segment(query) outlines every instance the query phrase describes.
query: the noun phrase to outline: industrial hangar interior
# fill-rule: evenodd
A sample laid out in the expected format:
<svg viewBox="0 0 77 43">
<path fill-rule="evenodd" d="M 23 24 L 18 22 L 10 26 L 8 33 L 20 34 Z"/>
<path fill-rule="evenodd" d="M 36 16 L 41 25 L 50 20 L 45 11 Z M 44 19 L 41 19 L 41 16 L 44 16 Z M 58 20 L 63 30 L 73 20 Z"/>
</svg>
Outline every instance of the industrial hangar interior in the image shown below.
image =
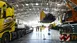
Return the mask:
<svg viewBox="0 0 77 43">
<path fill-rule="evenodd" d="M 0 43 L 77 43 L 77 0 L 0 0 Z"/>
</svg>

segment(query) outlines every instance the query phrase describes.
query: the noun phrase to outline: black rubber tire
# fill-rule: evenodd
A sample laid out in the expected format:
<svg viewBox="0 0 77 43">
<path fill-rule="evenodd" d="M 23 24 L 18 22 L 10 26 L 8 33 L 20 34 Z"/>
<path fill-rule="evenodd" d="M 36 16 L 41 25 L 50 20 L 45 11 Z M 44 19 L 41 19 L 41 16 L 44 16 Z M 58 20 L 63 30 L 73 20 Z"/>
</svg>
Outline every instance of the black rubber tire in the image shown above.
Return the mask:
<svg viewBox="0 0 77 43">
<path fill-rule="evenodd" d="M 24 35 L 26 35 L 26 30 L 24 30 Z"/>
<path fill-rule="evenodd" d="M 2 37 L 1 43 L 9 43 L 10 41 L 10 35 L 7 33 L 5 33 Z"/>
<path fill-rule="evenodd" d="M 23 30 L 21 30 L 21 37 L 23 37 Z"/>
<path fill-rule="evenodd" d="M 21 36 L 20 35 L 20 31 L 17 31 L 17 38 L 18 40 Z"/>
<path fill-rule="evenodd" d="M 12 40 L 16 39 L 17 37 L 17 33 L 16 32 L 12 32 Z"/>
<path fill-rule="evenodd" d="M 23 30 L 22 35 L 23 37 L 25 34 L 25 30 Z"/>
</svg>

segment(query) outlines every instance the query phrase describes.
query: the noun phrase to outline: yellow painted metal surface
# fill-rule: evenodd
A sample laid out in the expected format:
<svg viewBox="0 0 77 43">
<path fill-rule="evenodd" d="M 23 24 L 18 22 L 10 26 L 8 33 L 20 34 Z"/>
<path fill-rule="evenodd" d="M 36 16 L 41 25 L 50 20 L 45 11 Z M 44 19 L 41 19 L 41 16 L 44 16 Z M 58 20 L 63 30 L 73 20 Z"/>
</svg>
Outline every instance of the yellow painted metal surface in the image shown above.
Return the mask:
<svg viewBox="0 0 77 43">
<path fill-rule="evenodd" d="M 0 33 L 4 28 L 3 29 L 4 26 L 4 19 L 0 19 Z"/>
<path fill-rule="evenodd" d="M 2 1 L 0 1 L 0 8 L 2 8 L 5 3 L 6 8 L 7 7 L 6 3 Z"/>
<path fill-rule="evenodd" d="M 0 38 L 2 38 L 2 35 L 5 33 L 3 32 L 1 33 L 0 34 Z"/>
<path fill-rule="evenodd" d="M 13 38 L 11 37 L 11 32 L 15 31 L 15 22 L 13 17 L 14 16 L 14 8 L 13 7 L 11 8 L 10 7 L 7 7 L 7 5 L 6 2 L 0 1 L 0 8 L 1 8 L 1 13 L 0 13 L 0 38 L 2 38 L 2 36 L 5 32 L 10 32 L 10 38 Z M 6 17 L 5 18 L 3 18 L 3 13 L 4 13 L 4 11 L 6 12 Z M 8 27 L 8 24 L 9 24 L 9 27 L 11 27 L 9 29 L 5 27 Z M 5 5 L 5 7 L 3 7 Z M 8 17 L 9 15 L 10 17 Z M 9 23 L 10 23 L 10 24 Z M 11 29 L 10 29 L 11 28 Z"/>
<path fill-rule="evenodd" d="M 56 25 L 56 23 L 53 23 L 52 26 L 55 27 Z"/>
<path fill-rule="evenodd" d="M 12 16 L 13 14 L 13 12 L 12 7 L 11 9 L 10 7 L 6 9 L 6 16 Z"/>
<path fill-rule="evenodd" d="M 42 21 L 46 15 L 43 10 L 40 12 L 40 21 Z"/>
</svg>

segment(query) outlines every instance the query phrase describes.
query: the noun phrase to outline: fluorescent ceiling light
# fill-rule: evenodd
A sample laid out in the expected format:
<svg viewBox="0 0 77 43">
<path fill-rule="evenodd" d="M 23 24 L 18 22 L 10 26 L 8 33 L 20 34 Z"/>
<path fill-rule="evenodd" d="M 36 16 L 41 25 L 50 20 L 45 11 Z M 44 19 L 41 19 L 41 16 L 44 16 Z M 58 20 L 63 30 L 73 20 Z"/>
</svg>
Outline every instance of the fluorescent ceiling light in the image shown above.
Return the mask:
<svg viewBox="0 0 77 43">
<path fill-rule="evenodd" d="M 48 3 L 47 4 L 48 6 Z"/>
<path fill-rule="evenodd" d="M 39 5 L 37 2 L 36 5 Z"/>
<path fill-rule="evenodd" d="M 59 11 L 61 9 L 58 9 L 54 8 L 54 11 Z"/>
<path fill-rule="evenodd" d="M 62 4 L 57 4 L 59 6 Z"/>
<path fill-rule="evenodd" d="M 17 7 L 18 7 L 17 3 L 16 6 Z"/>
<path fill-rule="evenodd" d="M 31 10 L 33 9 L 28 9 Z"/>
<path fill-rule="evenodd" d="M 25 4 L 27 6 L 30 4 Z"/>
<path fill-rule="evenodd" d="M 62 4 L 57 4 L 57 6 L 62 6 L 66 4 L 64 3 L 60 3 Z"/>
<path fill-rule="evenodd" d="M 45 9 L 48 10 L 48 8 Z"/>
</svg>

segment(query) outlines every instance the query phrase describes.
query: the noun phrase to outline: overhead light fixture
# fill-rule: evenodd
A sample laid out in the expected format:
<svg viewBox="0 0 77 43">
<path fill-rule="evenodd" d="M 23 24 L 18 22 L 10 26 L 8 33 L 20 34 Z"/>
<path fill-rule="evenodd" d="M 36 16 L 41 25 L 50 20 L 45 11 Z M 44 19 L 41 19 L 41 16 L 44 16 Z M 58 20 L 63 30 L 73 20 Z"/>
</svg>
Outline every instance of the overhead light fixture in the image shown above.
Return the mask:
<svg viewBox="0 0 77 43">
<path fill-rule="evenodd" d="M 62 4 L 57 4 L 59 6 Z"/>
<path fill-rule="evenodd" d="M 48 3 L 47 4 L 48 6 Z"/>
<path fill-rule="evenodd" d="M 52 9 L 55 11 L 59 11 L 61 9 L 56 8 Z"/>
<path fill-rule="evenodd" d="M 57 4 L 59 6 L 62 4 Z"/>
<path fill-rule="evenodd" d="M 27 6 L 30 4 L 25 4 Z"/>
<path fill-rule="evenodd" d="M 45 9 L 48 10 L 48 8 Z"/>
<path fill-rule="evenodd" d="M 62 4 L 57 4 L 57 6 L 62 6 L 66 4 L 64 3 L 60 3 Z"/>
<path fill-rule="evenodd" d="M 17 3 L 16 6 L 17 7 L 18 7 Z"/>
<path fill-rule="evenodd" d="M 28 9 L 31 10 L 33 9 Z"/>
<path fill-rule="evenodd" d="M 39 5 L 37 2 L 36 5 Z"/>
</svg>

